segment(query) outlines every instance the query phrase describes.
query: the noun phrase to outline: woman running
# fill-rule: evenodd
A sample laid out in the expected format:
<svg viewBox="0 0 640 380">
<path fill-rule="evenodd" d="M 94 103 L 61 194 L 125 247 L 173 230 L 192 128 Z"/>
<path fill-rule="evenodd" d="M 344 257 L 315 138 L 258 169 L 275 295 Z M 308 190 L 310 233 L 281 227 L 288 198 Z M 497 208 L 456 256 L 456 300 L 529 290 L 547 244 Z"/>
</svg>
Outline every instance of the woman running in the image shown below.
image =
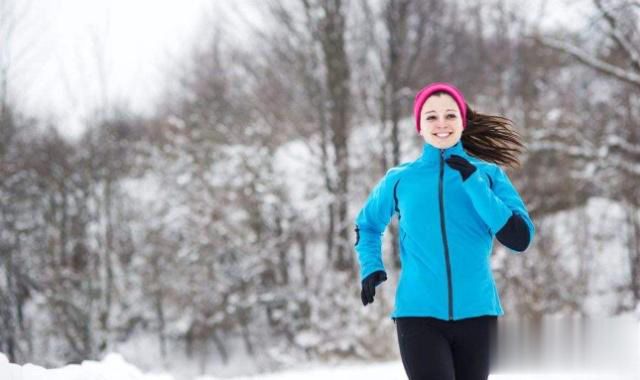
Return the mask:
<svg viewBox="0 0 640 380">
<path fill-rule="evenodd" d="M 525 251 L 533 239 L 535 229 L 524 203 L 501 166 L 518 166 L 518 157 L 524 146 L 507 118 L 474 112 L 469 108 L 461 91 L 449 83 L 435 82 L 418 91 L 414 101 L 414 114 L 417 131 L 424 140 L 422 154 L 415 160 L 390 169 L 372 190 L 355 220 L 356 242 L 355 246 L 360 266 L 361 298 L 365 306 L 374 301 L 375 287 L 387 279 L 382 257 L 381 246 L 383 233 L 392 216 L 398 214 L 401 270 L 395 297 L 395 307 L 391 315 L 396 325 L 400 352 L 404 368 L 410 380 L 452 380 L 487 379 L 492 366 L 496 343 L 497 318 L 504 314 L 490 265 L 490 258 L 494 237 L 514 253 Z"/>
</svg>

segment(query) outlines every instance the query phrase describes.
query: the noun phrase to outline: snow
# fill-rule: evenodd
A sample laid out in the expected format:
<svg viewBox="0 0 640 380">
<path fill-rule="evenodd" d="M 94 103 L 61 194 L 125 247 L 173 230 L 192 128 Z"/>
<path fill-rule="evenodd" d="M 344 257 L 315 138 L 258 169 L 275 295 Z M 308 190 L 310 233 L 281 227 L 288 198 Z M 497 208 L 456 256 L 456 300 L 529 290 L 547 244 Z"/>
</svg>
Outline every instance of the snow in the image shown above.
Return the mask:
<svg viewBox="0 0 640 380">
<path fill-rule="evenodd" d="M 114 353 L 108 354 L 101 362 L 85 360 L 80 364 L 68 365 L 64 367 L 55 369 L 48 369 L 30 364 L 22 366 L 8 362 L 7 357 L 0 352 L 0 379 L 5 380 L 182 380 L 165 373 L 144 373 L 134 366 L 126 362 L 121 355 Z M 228 380 L 309 380 L 324 379 L 341 380 L 364 379 L 373 380 L 406 379 L 404 370 L 400 361 L 372 364 L 355 364 L 335 366 L 327 366 L 309 365 L 297 369 L 259 376 L 247 377 L 237 377 Z M 637 374 L 614 374 L 605 372 L 597 373 L 580 373 L 555 372 L 551 373 L 524 374 L 518 373 L 498 373 L 490 375 L 489 380 L 618 380 L 627 380 L 638 379 Z M 221 378 L 208 376 L 198 376 L 192 380 L 221 380 Z"/>
<path fill-rule="evenodd" d="M 55 369 L 49 369 L 31 364 L 27 364 L 23 366 L 8 362 L 7 358 L 4 354 L 0 353 L 0 379 L 5 380 L 112 380 L 173 380 L 172 376 L 165 374 L 144 374 L 138 369 L 124 360 L 121 355 L 114 353 L 109 354 L 100 362 L 86 360 L 79 364 L 68 365 L 64 367 Z"/>
</svg>

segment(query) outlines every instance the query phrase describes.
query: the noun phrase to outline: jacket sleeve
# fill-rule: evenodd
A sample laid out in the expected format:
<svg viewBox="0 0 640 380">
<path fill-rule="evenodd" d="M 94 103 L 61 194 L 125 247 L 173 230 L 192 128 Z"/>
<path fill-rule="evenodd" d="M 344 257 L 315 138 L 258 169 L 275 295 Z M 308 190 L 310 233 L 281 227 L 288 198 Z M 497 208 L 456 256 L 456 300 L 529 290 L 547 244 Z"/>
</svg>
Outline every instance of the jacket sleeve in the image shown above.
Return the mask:
<svg viewBox="0 0 640 380">
<path fill-rule="evenodd" d="M 385 270 L 382 258 L 382 239 L 384 231 L 394 213 L 395 208 L 394 195 L 394 184 L 389 171 L 376 185 L 370 193 L 364 205 L 358 214 L 355 221 L 356 240 L 355 247 L 357 254 L 360 267 L 360 282 L 371 273 L 380 270 Z"/>
<path fill-rule="evenodd" d="M 492 176 L 493 182 L 491 188 L 481 173 L 477 170 L 462 184 L 469 196 L 475 209 L 501 243 L 513 251 L 522 252 L 529 246 L 533 239 L 535 232 L 535 227 L 519 194 L 502 168 L 496 166 Z"/>
</svg>

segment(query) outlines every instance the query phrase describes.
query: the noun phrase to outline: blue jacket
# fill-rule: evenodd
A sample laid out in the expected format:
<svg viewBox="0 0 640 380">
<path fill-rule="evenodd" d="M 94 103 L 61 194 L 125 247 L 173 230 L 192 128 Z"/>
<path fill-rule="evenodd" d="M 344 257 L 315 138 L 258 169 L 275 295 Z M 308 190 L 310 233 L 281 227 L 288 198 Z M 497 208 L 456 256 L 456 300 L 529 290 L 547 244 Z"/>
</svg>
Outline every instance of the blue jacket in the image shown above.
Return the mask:
<svg viewBox="0 0 640 380">
<path fill-rule="evenodd" d="M 490 265 L 490 259 L 494 235 L 514 253 L 524 251 L 533 239 L 535 229 L 524 203 L 502 168 L 467 154 L 460 140 L 456 145 L 446 149 L 439 149 L 425 142 L 422 154 L 418 159 L 390 169 L 372 190 L 355 221 L 356 239 L 355 247 L 360 265 L 360 281 L 377 270 L 384 270 L 381 249 L 383 233 L 392 216 L 398 213 L 401 271 L 396 291 L 395 306 L 390 318 L 406 316 L 429 316 L 445 320 L 456 320 L 483 315 L 504 315 Z M 478 169 L 464 181 L 459 173 L 444 161 L 453 154 L 464 157 Z M 516 244 L 509 237 L 520 225 L 520 243 Z"/>
</svg>

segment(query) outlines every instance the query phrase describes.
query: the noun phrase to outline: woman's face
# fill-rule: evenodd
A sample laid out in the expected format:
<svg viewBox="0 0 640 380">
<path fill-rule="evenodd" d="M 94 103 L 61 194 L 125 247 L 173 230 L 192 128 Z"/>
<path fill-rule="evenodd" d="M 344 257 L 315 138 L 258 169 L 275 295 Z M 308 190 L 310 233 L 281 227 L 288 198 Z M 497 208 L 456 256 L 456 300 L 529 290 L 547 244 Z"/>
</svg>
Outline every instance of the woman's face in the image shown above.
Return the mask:
<svg viewBox="0 0 640 380">
<path fill-rule="evenodd" d="M 453 98 L 447 94 L 431 95 L 423 105 L 421 110 L 420 133 L 428 144 L 440 149 L 448 148 L 456 144 L 460 139 L 463 128 L 463 124 L 459 108 Z"/>
</svg>

